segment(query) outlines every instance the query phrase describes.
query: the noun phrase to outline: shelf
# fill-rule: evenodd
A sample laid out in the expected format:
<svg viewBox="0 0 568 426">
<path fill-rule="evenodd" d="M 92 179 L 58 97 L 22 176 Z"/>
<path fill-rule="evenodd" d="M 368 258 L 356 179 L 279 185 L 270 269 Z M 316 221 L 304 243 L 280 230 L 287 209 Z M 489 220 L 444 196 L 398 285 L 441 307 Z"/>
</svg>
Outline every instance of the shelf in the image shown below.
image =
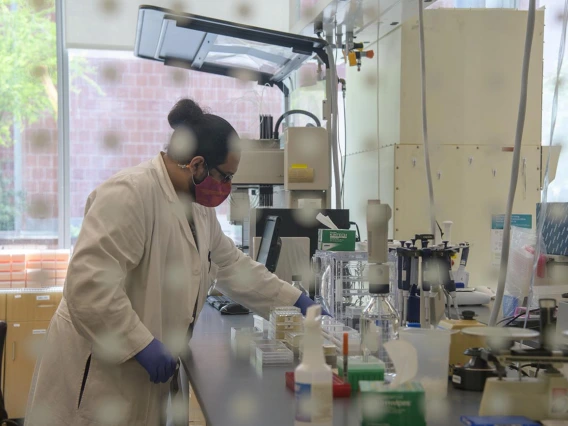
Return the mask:
<svg viewBox="0 0 568 426">
<path fill-rule="evenodd" d="M 24 288 L 4 289 L 0 289 L 0 294 L 13 294 L 36 293 L 46 293 L 63 292 L 63 287 L 49 287 L 45 288 Z"/>
</svg>

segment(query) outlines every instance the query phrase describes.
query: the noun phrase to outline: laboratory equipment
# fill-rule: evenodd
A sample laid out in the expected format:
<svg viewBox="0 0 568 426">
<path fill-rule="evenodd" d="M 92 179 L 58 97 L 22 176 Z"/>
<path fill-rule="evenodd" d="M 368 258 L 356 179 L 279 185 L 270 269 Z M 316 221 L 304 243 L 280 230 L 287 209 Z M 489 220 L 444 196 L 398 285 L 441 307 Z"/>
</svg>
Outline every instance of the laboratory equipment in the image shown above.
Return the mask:
<svg viewBox="0 0 568 426">
<path fill-rule="evenodd" d="M 349 354 L 348 337 L 348 333 L 344 333 L 342 353 L 343 357 L 343 372 L 342 377 L 343 375 L 344 380 L 346 380 L 348 376 L 348 358 Z"/>
<path fill-rule="evenodd" d="M 256 355 L 257 365 L 267 366 L 268 365 L 281 365 L 292 364 L 294 360 L 294 356 L 291 350 L 288 349 L 285 345 L 280 342 L 272 344 L 264 344 L 256 346 Z"/>
<path fill-rule="evenodd" d="M 369 356 L 366 360 L 361 356 L 348 356 L 348 361 L 349 369 L 347 373 L 347 380 L 351 385 L 353 392 L 358 392 L 359 388 L 359 382 L 364 381 L 383 381 L 385 377 L 385 366 L 384 362 L 373 356 Z M 342 378 L 345 374 L 344 365 L 345 361 L 344 356 L 338 358 L 338 373 Z"/>
<path fill-rule="evenodd" d="M 453 366 L 466 364 L 469 360 L 470 355 L 464 353 L 470 348 L 480 348 L 485 346 L 485 341 L 482 337 L 463 334 L 462 329 L 470 327 L 486 327 L 486 325 L 474 319 L 476 314 L 472 311 L 464 310 L 460 319 L 444 319 L 439 322 L 438 328 L 452 332 L 451 338 L 449 363 L 450 365 L 450 375 L 452 374 Z"/>
<path fill-rule="evenodd" d="M 304 332 L 290 331 L 285 332 L 285 339 L 284 344 L 293 352 L 295 357 L 299 357 L 303 343 L 304 336 Z"/>
<path fill-rule="evenodd" d="M 324 358 L 327 365 L 328 365 L 332 368 L 336 368 L 337 366 L 338 353 L 338 349 L 336 345 L 325 338 L 322 346 L 324 354 Z M 304 345 L 300 345 L 298 349 L 298 353 L 301 361 L 303 355 L 303 351 Z"/>
<path fill-rule="evenodd" d="M 498 377 L 496 370 L 489 365 L 481 356 L 481 348 L 470 348 L 463 353 L 471 358 L 469 361 L 463 365 L 455 365 L 453 369 L 452 378 L 453 388 L 471 391 L 483 392 L 486 380 L 491 377 Z"/>
<path fill-rule="evenodd" d="M 469 273 L 466 269 L 467 263 L 469 256 L 469 250 L 470 250 L 469 246 L 464 246 L 461 251 L 461 256 L 459 266 L 457 270 L 453 272 L 453 277 L 457 287 L 460 288 L 467 288 L 469 281 Z"/>
<path fill-rule="evenodd" d="M 386 371 L 389 375 L 394 373 L 394 366 L 384 346 L 388 341 L 396 339 L 398 335 L 399 316 L 389 300 L 389 289 L 388 285 L 382 285 L 380 286 L 371 286 L 370 290 L 371 296 L 371 300 L 367 306 L 363 311 L 361 318 L 361 344 L 363 355 L 366 360 L 371 355 L 378 358 L 384 362 Z"/>
<path fill-rule="evenodd" d="M 280 253 L 277 266 L 274 274 L 282 280 L 292 284 L 292 277 L 299 272 L 303 272 L 306 278 L 311 278 L 311 275 L 306 272 L 310 271 L 310 264 L 309 247 L 310 243 L 309 238 L 301 237 L 280 237 L 281 245 Z M 252 241 L 249 252 L 250 257 L 256 258 L 262 238 L 256 236 Z M 312 279 L 304 279 L 303 284 L 305 284 L 307 290 Z"/>
<path fill-rule="evenodd" d="M 335 180 L 336 206 L 341 208 L 340 185 L 340 170 L 338 164 L 338 124 L 337 79 L 332 50 L 324 39 L 264 29 L 153 6 L 140 6 L 138 13 L 138 22 L 134 52 L 136 56 L 175 67 L 235 78 L 245 81 L 256 81 L 260 86 L 277 86 L 284 95 L 285 112 L 277 119 L 272 129 L 272 116 L 262 116 L 260 120 L 260 140 L 239 140 L 241 153 L 240 166 L 232 181 L 235 197 L 231 197 L 229 217 L 232 224 L 241 226 L 243 251 L 251 246 L 254 235 L 255 222 L 250 220 L 246 209 L 254 206 L 258 193 L 258 207 L 331 208 L 331 181 Z M 307 61 L 316 58 L 326 69 L 326 99 L 323 103 L 322 116 L 327 123 L 327 128 L 322 128 L 320 121 L 312 112 L 301 110 L 290 110 L 290 90 L 287 84 L 289 77 Z M 317 127 L 290 127 L 288 119 L 290 115 L 300 113 L 312 117 Z M 287 126 L 279 135 L 279 126 L 285 119 Z"/>
<path fill-rule="evenodd" d="M 557 372 L 541 372 L 538 378 L 501 378 L 490 378 L 486 382 L 480 407 L 479 414 L 483 416 L 510 415 L 522 415 L 536 420 L 557 419 L 568 419 L 566 396 L 568 392 L 568 382 L 564 376 Z M 494 400 L 499 400 L 502 404 L 495 404 Z"/>
<path fill-rule="evenodd" d="M 474 335 L 486 337 L 488 349 L 482 349 L 480 356 L 494 366 L 498 374 L 498 378 L 490 378 L 486 382 L 480 409 L 480 415 L 511 415 L 526 416 L 535 420 L 556 419 L 568 419 L 568 381 L 559 371 L 560 365 L 568 363 L 568 356 L 565 350 L 555 348 L 552 336 L 553 323 L 552 314 L 556 303 L 554 299 L 539 299 L 539 307 L 541 311 L 540 320 L 540 332 L 528 329 L 505 327 L 466 328 L 462 332 Z M 537 377 L 523 377 L 519 368 L 519 378 L 507 377 L 507 366 L 513 363 L 522 365 L 536 365 L 540 372 Z M 513 346 L 512 342 L 516 340 L 530 341 L 538 337 L 538 348 Z M 498 404 L 493 403 L 497 398 L 501 402 Z"/>
<path fill-rule="evenodd" d="M 275 206 L 294 208 L 307 208 L 317 209 L 326 208 L 331 206 L 329 198 L 331 194 L 330 180 L 331 172 L 331 163 L 328 134 L 326 130 L 320 127 L 288 127 L 282 135 L 284 146 L 284 190 L 278 194 L 282 196 L 280 200 L 275 200 Z"/>
<path fill-rule="evenodd" d="M 270 324 L 269 321 L 265 320 L 264 318 L 260 316 L 255 314 L 256 315 L 253 315 L 254 324 L 254 328 L 259 331 L 263 332 L 267 332 Z"/>
<path fill-rule="evenodd" d="M 399 319 L 397 312 L 389 300 L 390 292 L 390 268 L 388 262 L 388 223 L 391 217 L 391 210 L 389 206 L 381 203 L 377 200 L 369 200 L 367 207 L 368 246 L 369 266 L 369 286 L 370 300 L 362 313 L 360 326 L 362 338 L 361 342 L 364 358 L 368 359 L 369 355 L 375 355 L 385 363 L 386 372 L 390 374 L 394 373 L 394 367 L 383 345 L 388 341 L 397 338 L 397 334 Z"/>
<path fill-rule="evenodd" d="M 446 241 L 438 245 L 433 245 L 429 242 L 435 238 L 430 234 L 417 234 L 413 239 L 391 244 L 389 248 L 389 257 L 394 265 L 392 276 L 394 300 L 400 316 L 400 321 L 403 325 L 409 322 L 420 322 L 424 328 L 437 325 L 442 318 L 460 317 L 458 301 L 466 299 L 470 302 L 490 303 L 490 295 L 458 288 L 455 279 L 459 277 L 467 277 L 465 266 L 469 252 L 469 243 L 464 243 L 451 245 Z M 461 252 L 460 266 L 456 272 L 452 267 L 452 258 Z M 442 311 L 446 306 L 446 313 Z M 462 297 L 463 292 L 467 297 Z"/>
<path fill-rule="evenodd" d="M 364 308 L 359 306 L 347 306 L 345 310 L 345 314 L 344 319 L 346 325 L 356 330 L 360 331 L 360 318 L 362 314 Z"/>
<path fill-rule="evenodd" d="M 327 334 L 327 339 L 336 345 L 337 349 L 340 353 L 344 352 L 343 344 L 346 332 L 348 336 L 348 349 L 349 355 L 359 355 L 361 352 L 361 337 L 359 333 L 355 330 L 348 327 L 344 327 L 340 330 L 336 330 L 332 331 Z M 326 335 L 324 331 L 324 336 Z"/>
<path fill-rule="evenodd" d="M 270 272 L 274 272 L 277 266 L 281 248 L 281 241 L 279 237 L 280 219 L 278 216 L 269 216 L 266 221 L 262 239 L 256 261 L 262 263 Z"/>
<path fill-rule="evenodd" d="M 318 239 L 318 229 L 325 227 L 315 219 L 318 213 L 328 216 L 340 229 L 349 229 L 350 225 L 350 214 L 348 209 L 314 209 L 309 211 L 313 218 L 306 217 L 306 220 L 298 220 L 303 218 L 303 212 L 296 209 L 284 208 L 254 208 L 250 210 L 250 223 L 249 238 L 251 242 L 255 237 L 261 237 L 268 216 L 279 216 L 281 220 L 280 225 L 280 237 L 306 237 L 310 239 L 310 244 L 309 257 L 314 256 L 317 249 Z"/>
<path fill-rule="evenodd" d="M 324 352 L 322 348 L 323 340 L 321 328 L 321 306 L 315 305 L 308 308 L 305 322 L 306 334 L 304 345 L 304 353 L 301 364 L 295 369 L 295 387 L 296 405 L 295 426 L 317 425 L 322 426 L 331 426 L 333 422 L 333 375 L 330 367 L 325 363 Z"/>
<path fill-rule="evenodd" d="M 279 237 L 279 230 L 280 218 L 277 216 L 269 216 L 266 220 L 262 239 L 259 245 L 259 250 L 256 258 L 257 262 L 262 263 L 270 272 L 274 272 L 278 264 L 282 243 Z M 216 296 L 210 295 L 207 299 L 208 303 L 223 314 L 230 315 L 247 314 L 251 312 L 245 307 L 236 303 L 226 296 Z"/>
<path fill-rule="evenodd" d="M 315 270 L 316 284 L 315 301 L 321 304 L 332 317 L 340 321 L 345 321 L 347 313 L 349 308 L 362 308 L 369 303 L 369 289 L 368 252 L 340 252 L 316 251 L 312 262 Z"/>
<path fill-rule="evenodd" d="M 304 286 L 302 282 L 302 276 L 300 275 L 293 275 L 292 278 L 292 286 L 296 288 L 306 295 L 309 296 L 309 292 Z"/>
<path fill-rule="evenodd" d="M 399 339 L 411 343 L 415 348 L 418 355 L 418 372 L 415 379 L 421 383 L 429 397 L 438 398 L 447 396 L 449 358 L 451 335 L 450 331 L 435 329 L 413 328 L 406 328 L 399 331 Z"/>
<path fill-rule="evenodd" d="M 270 317 L 270 321 L 268 331 L 268 338 L 285 341 L 287 332 L 303 332 L 303 317 L 299 308 L 291 306 L 293 307 L 278 307 L 271 310 Z"/>
<path fill-rule="evenodd" d="M 298 348 L 300 347 L 303 341 L 305 333 L 301 332 L 286 332 L 285 337 L 286 342 L 290 344 L 292 346 Z"/>
<path fill-rule="evenodd" d="M 247 327 L 241 328 L 231 327 L 231 348 L 233 352 L 238 358 L 242 359 L 249 360 L 251 351 L 250 347 L 252 342 L 255 341 L 262 340 L 264 335 L 263 332 L 259 332 L 253 327 Z"/>
</svg>

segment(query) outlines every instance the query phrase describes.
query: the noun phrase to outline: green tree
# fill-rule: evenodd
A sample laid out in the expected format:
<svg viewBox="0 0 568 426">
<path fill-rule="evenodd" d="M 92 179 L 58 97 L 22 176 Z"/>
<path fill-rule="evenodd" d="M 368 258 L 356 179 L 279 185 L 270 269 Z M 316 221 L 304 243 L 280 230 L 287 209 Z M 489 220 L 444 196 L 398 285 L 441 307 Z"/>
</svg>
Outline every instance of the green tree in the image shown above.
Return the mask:
<svg viewBox="0 0 568 426">
<path fill-rule="evenodd" d="M 30 125 L 48 113 L 57 116 L 57 90 L 55 85 L 57 81 L 56 27 L 55 20 L 55 0 L 0 0 L 0 146 L 8 146 L 12 144 L 12 129 L 14 124 Z M 100 89 L 89 76 L 93 73 L 87 61 L 78 59 L 70 62 L 71 87 L 78 87 L 72 80 L 83 79 L 100 91 Z"/>
<path fill-rule="evenodd" d="M 13 231 L 15 223 L 15 215 L 19 210 L 23 208 L 24 202 L 24 195 L 22 192 L 18 192 L 13 189 L 13 181 L 3 173 L 0 172 L 0 231 Z M 4 170 L 6 166 L 6 161 L 0 161 L 0 170 Z"/>
</svg>

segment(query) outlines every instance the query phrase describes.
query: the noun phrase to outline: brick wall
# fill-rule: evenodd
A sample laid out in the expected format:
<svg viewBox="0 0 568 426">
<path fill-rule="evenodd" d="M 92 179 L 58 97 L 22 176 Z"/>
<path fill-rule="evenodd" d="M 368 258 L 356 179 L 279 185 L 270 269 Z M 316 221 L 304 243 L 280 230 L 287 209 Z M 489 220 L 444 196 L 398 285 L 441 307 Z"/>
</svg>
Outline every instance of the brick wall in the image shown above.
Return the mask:
<svg viewBox="0 0 568 426">
<path fill-rule="evenodd" d="M 74 223 L 80 221 L 88 194 L 99 184 L 119 170 L 136 165 L 155 156 L 168 142 L 171 132 L 166 115 L 178 99 L 185 97 L 193 98 L 204 107 L 228 120 L 243 137 L 258 137 L 258 118 L 262 92 L 262 114 L 281 115 L 283 96 L 278 89 L 261 87 L 253 83 L 245 84 L 235 79 L 166 67 L 160 63 L 134 58 L 127 54 L 101 54 L 97 52 L 72 51 L 70 57 L 70 62 L 84 56 L 94 71 L 89 77 L 100 87 L 95 87 L 85 79 L 77 78 L 72 81 L 72 92 L 70 96 L 70 142 L 71 214 Z M 57 233 L 57 122 L 48 112 L 45 118 L 23 130 L 22 135 L 23 167 L 22 180 L 27 206 L 26 211 L 21 213 L 23 230 Z M 5 179 L 13 177 L 14 148 L 0 147 L 0 161 L 5 161 L 1 172 Z"/>
<path fill-rule="evenodd" d="M 160 63 L 132 58 L 92 58 L 88 61 L 97 71 L 95 79 L 103 91 L 104 95 L 83 81 L 78 84 L 80 91 L 71 96 L 71 217 L 81 217 L 87 194 L 104 180 L 121 169 L 135 165 L 156 155 L 168 142 L 171 130 L 167 121 L 167 114 L 178 99 L 189 96 L 204 107 L 228 120 L 236 129 L 242 137 L 258 137 L 258 120 L 260 96 L 264 89 L 254 84 L 245 84 L 235 79 L 165 67 Z M 280 114 L 282 110 L 282 96 L 278 89 L 267 88 L 264 92 L 262 111 L 266 113 Z"/>
</svg>

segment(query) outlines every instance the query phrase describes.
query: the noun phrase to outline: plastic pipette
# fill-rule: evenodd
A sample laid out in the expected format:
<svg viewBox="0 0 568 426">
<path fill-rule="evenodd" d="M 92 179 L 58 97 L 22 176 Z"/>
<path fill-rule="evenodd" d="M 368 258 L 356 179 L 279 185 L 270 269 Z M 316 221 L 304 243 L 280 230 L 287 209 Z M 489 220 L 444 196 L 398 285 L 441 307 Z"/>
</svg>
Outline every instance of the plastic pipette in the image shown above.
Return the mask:
<svg viewBox="0 0 568 426">
<path fill-rule="evenodd" d="M 424 322 L 425 328 L 430 328 L 431 323 L 430 318 L 430 301 L 431 281 L 430 277 L 433 271 L 432 272 L 431 252 L 428 250 L 423 250 L 422 265 L 422 284 L 421 301 L 424 308 Z"/>
<path fill-rule="evenodd" d="M 442 254 L 442 262 L 440 262 L 439 266 L 441 269 L 441 277 L 443 282 L 445 293 L 446 291 L 449 297 L 448 302 L 448 318 L 451 318 L 450 309 L 452 302 L 457 315 L 457 319 L 461 318 L 457 303 L 457 299 L 456 284 L 451 275 L 451 261 L 452 251 L 446 248 Z"/>
<path fill-rule="evenodd" d="M 469 245 L 465 245 L 462 249 L 460 264 L 457 271 L 453 273 L 455 283 L 463 283 L 466 288 L 469 280 L 469 273 L 465 270 L 467 263 L 470 249 Z"/>
<path fill-rule="evenodd" d="M 349 349 L 348 338 L 348 334 L 346 331 L 343 335 L 343 372 L 344 380 L 347 384 L 348 380 L 348 359 Z"/>
<path fill-rule="evenodd" d="M 404 307 L 404 303 L 403 282 L 405 279 L 404 272 L 406 259 L 403 254 L 405 250 L 404 245 L 405 241 L 401 241 L 402 247 L 396 249 L 397 255 L 397 277 L 398 299 L 398 306 L 401 324 L 403 324 L 405 316 Z"/>
</svg>

